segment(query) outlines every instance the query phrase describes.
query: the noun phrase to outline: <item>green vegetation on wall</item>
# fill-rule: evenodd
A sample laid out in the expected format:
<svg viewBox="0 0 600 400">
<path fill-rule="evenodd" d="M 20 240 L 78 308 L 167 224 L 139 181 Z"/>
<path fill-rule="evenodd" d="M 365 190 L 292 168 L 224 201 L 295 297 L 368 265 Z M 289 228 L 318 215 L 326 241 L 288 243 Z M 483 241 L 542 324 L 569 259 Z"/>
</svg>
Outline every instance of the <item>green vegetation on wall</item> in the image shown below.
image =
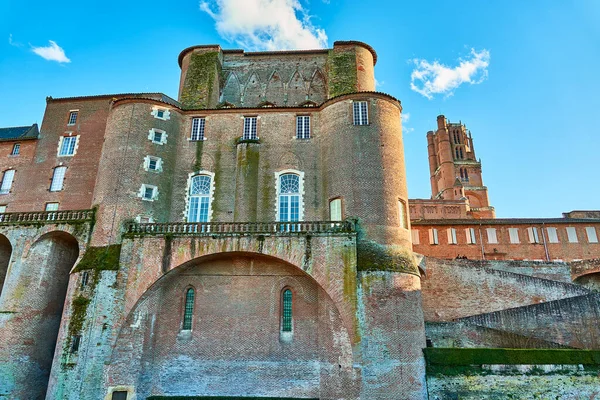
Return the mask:
<svg viewBox="0 0 600 400">
<path fill-rule="evenodd" d="M 384 246 L 371 240 L 361 239 L 357 241 L 357 271 L 384 271 L 408 273 L 420 276 L 418 268 L 411 252 L 399 246 Z"/>
<path fill-rule="evenodd" d="M 257 219 L 257 212 L 258 202 L 257 193 L 258 189 L 259 167 L 260 155 L 259 151 L 260 145 L 251 143 L 237 144 L 237 172 L 238 182 L 244 182 L 236 186 L 236 205 L 241 204 L 247 215 L 239 215 L 240 208 L 236 207 L 234 217 L 237 220 L 245 220 L 254 223 Z"/>
<path fill-rule="evenodd" d="M 298 400 L 301 398 L 277 397 L 237 397 L 209 396 L 151 396 L 146 399 L 149 400 Z M 302 400 L 319 400 L 317 399 L 312 399 L 302 398 Z"/>
<path fill-rule="evenodd" d="M 185 78 L 180 100 L 184 109 L 204 109 L 210 107 L 211 99 L 215 96 L 215 102 L 218 97 L 218 93 L 215 93 L 215 89 L 218 91 L 219 82 L 217 81 L 221 75 L 221 66 L 219 60 L 219 52 L 196 53 L 191 53 L 189 63 Z"/>
<path fill-rule="evenodd" d="M 93 270 L 97 271 L 108 270 L 118 270 L 121 250 L 121 245 L 120 244 L 98 247 L 88 247 L 84 255 L 79 263 L 73 272 L 78 272 L 86 270 Z"/>
<path fill-rule="evenodd" d="M 353 93 L 357 91 L 357 73 L 356 56 L 354 52 L 336 52 L 333 50 L 329 50 L 327 65 L 328 76 L 329 98 L 348 93 Z"/>
<path fill-rule="evenodd" d="M 484 365 L 492 364 L 509 365 L 542 365 L 546 364 L 553 365 L 600 365 L 600 350 L 543 349 L 512 349 L 490 348 L 423 348 L 425 356 L 428 365 L 453 366 Z"/>
<path fill-rule="evenodd" d="M 71 316 L 68 329 L 69 335 L 69 341 L 71 337 L 80 333 L 82 329 L 90 299 L 80 295 L 73 299 L 72 305 Z"/>
</svg>

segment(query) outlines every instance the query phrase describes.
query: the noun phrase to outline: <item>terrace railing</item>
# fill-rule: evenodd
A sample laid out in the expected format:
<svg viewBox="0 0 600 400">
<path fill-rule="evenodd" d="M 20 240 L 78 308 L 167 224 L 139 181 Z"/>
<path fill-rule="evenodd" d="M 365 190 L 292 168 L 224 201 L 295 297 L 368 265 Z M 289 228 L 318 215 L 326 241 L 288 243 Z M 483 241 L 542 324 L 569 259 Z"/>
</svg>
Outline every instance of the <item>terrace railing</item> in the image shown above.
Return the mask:
<svg viewBox="0 0 600 400">
<path fill-rule="evenodd" d="M 91 221 L 94 217 L 94 210 L 68 210 L 66 211 L 54 211 L 30 212 L 0 213 L 0 224 L 38 223 L 58 223 L 74 221 Z"/>
<path fill-rule="evenodd" d="M 127 233 L 134 235 L 159 235 L 170 234 L 193 235 L 204 235 L 208 236 L 212 235 L 253 234 L 285 235 L 296 234 L 317 234 L 348 233 L 355 232 L 355 227 L 353 221 L 302 221 L 300 222 L 211 222 L 189 223 L 185 222 L 169 223 L 133 223 L 128 226 Z"/>
</svg>

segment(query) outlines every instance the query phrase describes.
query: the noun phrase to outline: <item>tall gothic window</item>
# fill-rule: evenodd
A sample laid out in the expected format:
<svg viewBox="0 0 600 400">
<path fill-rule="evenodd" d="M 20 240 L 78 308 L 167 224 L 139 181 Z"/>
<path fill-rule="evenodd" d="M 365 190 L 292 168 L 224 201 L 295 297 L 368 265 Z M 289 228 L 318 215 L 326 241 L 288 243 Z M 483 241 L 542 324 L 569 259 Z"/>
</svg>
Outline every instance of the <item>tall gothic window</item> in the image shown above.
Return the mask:
<svg viewBox="0 0 600 400">
<path fill-rule="evenodd" d="M 281 319 L 282 323 L 281 328 L 282 332 L 292 332 L 292 291 L 289 289 L 285 289 L 282 294 L 282 317 Z"/>
<path fill-rule="evenodd" d="M 188 222 L 208 222 L 209 220 L 210 199 L 211 181 L 211 177 L 207 175 L 197 175 L 192 177 L 189 191 L 188 208 Z"/>
<path fill-rule="evenodd" d="M 182 330 L 192 330 L 192 325 L 193 313 L 195 293 L 193 288 L 189 288 L 186 292 L 185 296 L 184 317 L 183 316 Z"/>
<path fill-rule="evenodd" d="M 299 175 L 288 173 L 286 174 L 282 174 L 279 178 L 279 212 L 278 219 L 283 222 L 294 221 L 300 221 L 300 205 L 301 201 L 300 186 L 300 179 Z"/>
</svg>

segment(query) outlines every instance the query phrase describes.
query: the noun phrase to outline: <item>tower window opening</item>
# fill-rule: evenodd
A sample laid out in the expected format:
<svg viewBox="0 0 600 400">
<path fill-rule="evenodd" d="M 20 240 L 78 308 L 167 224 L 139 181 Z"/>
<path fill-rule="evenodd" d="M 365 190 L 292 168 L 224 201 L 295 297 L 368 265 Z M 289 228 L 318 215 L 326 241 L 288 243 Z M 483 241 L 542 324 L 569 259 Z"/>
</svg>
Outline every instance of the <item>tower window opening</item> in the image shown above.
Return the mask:
<svg viewBox="0 0 600 400">
<path fill-rule="evenodd" d="M 353 125 L 368 125 L 368 109 L 366 101 L 357 101 L 353 103 Z"/>
<path fill-rule="evenodd" d="M 292 291 L 289 289 L 284 289 L 282 297 L 282 323 L 281 328 L 282 332 L 292 332 Z"/>
<path fill-rule="evenodd" d="M 192 325 L 193 313 L 195 293 L 193 288 L 189 288 L 186 292 L 185 298 L 184 317 L 183 316 L 182 330 L 192 330 Z"/>
</svg>

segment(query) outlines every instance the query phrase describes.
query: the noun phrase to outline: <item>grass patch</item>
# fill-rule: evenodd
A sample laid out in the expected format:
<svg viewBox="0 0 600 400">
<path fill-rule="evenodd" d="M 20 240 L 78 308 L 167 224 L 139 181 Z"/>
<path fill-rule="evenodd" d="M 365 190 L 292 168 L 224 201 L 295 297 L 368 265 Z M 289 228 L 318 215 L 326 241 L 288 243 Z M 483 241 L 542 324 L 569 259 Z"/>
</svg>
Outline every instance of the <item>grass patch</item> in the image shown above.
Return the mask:
<svg viewBox="0 0 600 400">
<path fill-rule="evenodd" d="M 600 350 L 547 349 L 511 349 L 489 348 L 424 348 L 424 353 L 427 364 L 431 366 L 459 366 L 499 364 L 502 365 L 600 365 Z"/>
</svg>

